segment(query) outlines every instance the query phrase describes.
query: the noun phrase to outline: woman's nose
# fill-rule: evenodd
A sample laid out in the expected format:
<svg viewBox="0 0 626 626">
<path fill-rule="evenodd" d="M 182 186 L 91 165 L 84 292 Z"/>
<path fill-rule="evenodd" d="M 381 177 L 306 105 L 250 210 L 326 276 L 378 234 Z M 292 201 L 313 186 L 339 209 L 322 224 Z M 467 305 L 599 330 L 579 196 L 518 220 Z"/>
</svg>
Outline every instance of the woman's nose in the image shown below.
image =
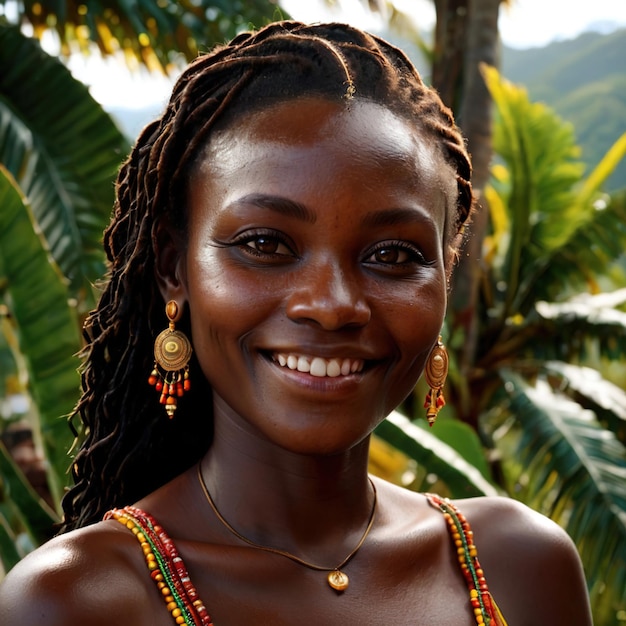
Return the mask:
<svg viewBox="0 0 626 626">
<path fill-rule="evenodd" d="M 310 267 L 299 276 L 293 292 L 289 297 L 287 307 L 287 316 L 292 320 L 298 322 L 313 322 L 326 330 L 336 330 L 346 327 L 360 327 L 368 323 L 371 317 L 371 310 L 358 281 L 355 277 L 341 269 L 338 265 L 328 263 L 320 267 L 319 265 Z"/>
</svg>

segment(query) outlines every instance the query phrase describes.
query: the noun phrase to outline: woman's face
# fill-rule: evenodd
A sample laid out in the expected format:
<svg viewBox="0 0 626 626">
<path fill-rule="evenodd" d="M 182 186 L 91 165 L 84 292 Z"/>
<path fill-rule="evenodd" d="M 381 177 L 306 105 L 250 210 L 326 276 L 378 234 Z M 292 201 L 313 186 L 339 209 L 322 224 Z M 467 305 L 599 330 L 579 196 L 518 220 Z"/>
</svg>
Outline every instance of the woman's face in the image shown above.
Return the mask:
<svg viewBox="0 0 626 626">
<path fill-rule="evenodd" d="M 213 136 L 190 184 L 188 244 L 180 263 L 180 297 L 189 306 L 194 350 L 215 395 L 215 420 L 230 419 L 283 448 L 306 454 L 329 454 L 345 450 L 362 440 L 413 388 L 443 322 L 446 305 L 446 274 L 444 264 L 445 209 L 455 190 L 453 174 L 425 135 L 380 105 L 359 101 L 339 104 L 316 98 L 283 103 L 246 116 Z"/>
</svg>

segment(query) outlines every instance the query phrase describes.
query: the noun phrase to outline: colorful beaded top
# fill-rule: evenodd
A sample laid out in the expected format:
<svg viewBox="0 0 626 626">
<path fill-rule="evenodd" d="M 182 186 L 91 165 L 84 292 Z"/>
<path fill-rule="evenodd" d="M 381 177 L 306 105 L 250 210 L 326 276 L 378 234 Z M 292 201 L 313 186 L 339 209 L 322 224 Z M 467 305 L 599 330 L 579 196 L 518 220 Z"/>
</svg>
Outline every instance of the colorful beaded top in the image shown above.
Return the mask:
<svg viewBox="0 0 626 626">
<path fill-rule="evenodd" d="M 167 608 L 176 624 L 191 626 L 213 626 L 213 622 L 190 579 L 186 568 L 173 542 L 155 519 L 140 509 L 128 506 L 123 509 L 115 509 L 107 513 L 104 519 L 114 519 L 129 529 L 136 537 L 143 551 L 149 572 L 163 598 Z M 489 592 L 483 572 L 477 557 L 477 550 L 473 542 L 473 534 L 467 520 L 451 502 L 433 494 L 426 494 L 429 503 L 443 513 L 452 540 L 456 549 L 460 566 L 469 588 L 470 600 L 476 622 L 480 626 L 507 626 L 505 621 Z"/>
</svg>

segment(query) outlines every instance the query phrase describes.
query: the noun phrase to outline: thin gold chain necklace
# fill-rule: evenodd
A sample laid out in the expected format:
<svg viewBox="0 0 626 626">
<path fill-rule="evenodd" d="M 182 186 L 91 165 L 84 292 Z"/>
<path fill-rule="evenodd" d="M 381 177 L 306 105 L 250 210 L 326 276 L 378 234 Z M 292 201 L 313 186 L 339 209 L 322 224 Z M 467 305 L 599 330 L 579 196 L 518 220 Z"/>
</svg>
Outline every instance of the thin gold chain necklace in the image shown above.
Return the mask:
<svg viewBox="0 0 626 626">
<path fill-rule="evenodd" d="M 202 475 L 200 464 L 197 464 L 197 471 L 199 482 L 203 492 L 211 508 L 218 519 L 236 538 L 257 549 L 282 556 L 313 570 L 329 572 L 327 576 L 327 583 L 334 589 L 340 592 L 345 590 L 349 584 L 349 578 L 341 569 L 353 558 L 364 543 L 374 523 L 377 501 L 377 494 L 375 486 L 370 478 L 369 481 L 373 491 L 373 503 L 367 526 L 361 538 L 353 550 L 335 567 L 327 567 L 316 565 L 286 551 L 276 548 L 260 545 L 242 535 L 229 524 L 219 511 L 212 498 Z"/>
</svg>

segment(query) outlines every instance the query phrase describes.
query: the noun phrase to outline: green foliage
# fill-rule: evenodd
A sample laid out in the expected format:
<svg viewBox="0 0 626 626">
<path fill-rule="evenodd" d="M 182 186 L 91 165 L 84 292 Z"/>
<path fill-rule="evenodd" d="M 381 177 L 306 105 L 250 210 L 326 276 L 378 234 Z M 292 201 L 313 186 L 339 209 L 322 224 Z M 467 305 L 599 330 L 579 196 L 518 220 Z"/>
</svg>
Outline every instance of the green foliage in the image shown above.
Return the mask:
<svg viewBox="0 0 626 626">
<path fill-rule="evenodd" d="M 412 459 L 418 460 L 420 464 L 444 483 L 451 497 L 460 498 L 481 495 L 498 495 L 495 487 L 482 475 L 480 471 L 452 446 L 444 442 L 442 438 L 429 432 L 398 412 L 393 412 L 377 429 L 376 434 Z M 471 442 L 457 440 L 458 447 L 466 451 L 471 450 L 468 455 L 475 458 L 482 453 L 474 448 Z M 460 424 L 460 430 L 464 430 L 464 425 Z M 484 463 L 484 457 L 478 464 Z"/>
<path fill-rule="evenodd" d="M 618 611 L 626 609 L 626 453 L 623 436 L 626 395 L 594 369 L 589 373 L 591 361 L 622 362 L 626 353 L 626 291 L 613 285 L 606 275 L 626 249 L 626 217 L 623 204 L 601 193 L 601 188 L 626 152 L 626 136 L 621 136 L 585 180 L 571 128 L 544 105 L 530 102 L 525 91 L 502 80 L 494 69 L 485 68 L 485 76 L 497 109 L 494 147 L 501 160 L 494 168 L 494 181 L 485 193 L 491 213 L 491 231 L 486 241 L 482 281 L 479 350 L 471 378 L 473 394 L 480 394 L 474 407 L 485 440 L 498 449 L 505 469 L 503 486 L 510 493 L 563 524 L 578 545 L 588 578 L 597 623 L 613 624 Z M 612 291 L 597 293 L 603 281 Z"/>
<path fill-rule="evenodd" d="M 65 418 L 73 410 L 79 394 L 78 361 L 75 354 L 80 350 L 80 314 L 96 302 L 92 283 L 103 274 L 105 265 L 100 237 L 112 211 L 114 175 L 129 145 L 106 113 L 90 96 L 86 87 L 74 79 L 61 63 L 43 52 L 37 42 L 24 36 L 18 29 L 0 20 L 0 124 L 0 306 L 2 310 L 3 358 L 14 374 L 4 378 L 33 399 L 33 408 L 28 416 L 35 440 L 45 455 L 49 488 L 57 504 L 68 481 L 69 449 L 74 438 Z M 54 513 L 37 513 L 41 508 L 27 488 L 27 482 L 19 469 L 4 461 L 0 465 L 2 546 L 6 546 L 12 532 L 26 532 L 35 546 L 46 536 L 41 526 L 50 526 Z M 3 548 L 2 557 L 9 563 L 16 556 Z"/>
<path fill-rule="evenodd" d="M 549 516 L 564 527 L 577 544 L 586 571 L 597 619 L 600 613 L 611 619 L 626 605 L 626 448 L 611 431 L 602 426 L 594 413 L 540 381 L 534 386 L 527 385 L 520 376 L 503 370 L 502 375 L 509 398 L 505 404 L 509 413 L 515 416 L 514 428 L 518 432 L 515 461 L 522 467 L 514 469 L 509 491 L 518 491 L 518 497 L 535 509 Z M 626 407 L 626 394 L 621 392 L 620 404 Z"/>
<path fill-rule="evenodd" d="M 79 328 L 75 309 L 69 303 L 69 295 L 64 278 L 50 257 L 45 240 L 35 231 L 35 225 L 30 208 L 9 173 L 0 165 L 0 264 L 6 287 L 2 295 L 12 314 L 18 337 L 19 349 L 25 360 L 31 391 L 39 409 L 37 429 L 48 459 L 50 487 L 58 500 L 67 481 L 65 476 L 69 461 L 67 454 L 72 437 L 66 422 L 61 417 L 70 413 L 77 399 L 79 384 L 75 354 L 80 349 Z"/>
<path fill-rule="evenodd" d="M 503 58 L 503 72 L 510 80 L 526 84 L 533 99 L 545 101 L 574 125 L 578 141 L 582 148 L 583 160 L 590 166 L 596 165 L 626 126 L 626 79 L 624 72 L 623 60 L 626 56 L 626 30 L 622 29 L 609 35 L 587 33 L 574 40 L 554 43 L 544 48 L 525 50 L 504 49 Z M 626 162 L 622 162 L 607 182 L 606 189 L 612 191 L 626 187 Z"/>
<path fill-rule="evenodd" d="M 199 52 L 206 51 L 230 39 L 240 32 L 253 26 L 260 27 L 283 16 L 275 0 L 185 0 L 181 1 L 161 0 L 124 1 L 114 2 L 94 0 L 84 3 L 73 3 L 49 1 L 17 3 L 0 0 L 0 6 L 11 3 L 17 11 L 16 24 L 31 24 L 37 38 L 48 30 L 55 30 L 66 56 L 73 49 L 89 50 L 89 43 L 95 43 L 104 56 L 121 50 L 132 65 L 142 64 L 151 69 L 168 69 L 181 54 L 188 60 L 195 58 Z"/>
<path fill-rule="evenodd" d="M 42 50 L 36 41 L 26 37 L 16 28 L 0 22 L 0 105 L 0 161 L 12 174 L 29 203 L 53 257 L 69 283 L 71 295 L 76 298 L 81 312 L 92 308 L 95 302 L 92 284 L 103 275 L 105 269 L 101 241 L 103 228 L 108 221 L 113 203 L 113 180 L 122 158 L 130 148 L 128 143 L 109 117 L 89 95 L 87 87 L 73 78 L 65 66 Z"/>
</svg>

